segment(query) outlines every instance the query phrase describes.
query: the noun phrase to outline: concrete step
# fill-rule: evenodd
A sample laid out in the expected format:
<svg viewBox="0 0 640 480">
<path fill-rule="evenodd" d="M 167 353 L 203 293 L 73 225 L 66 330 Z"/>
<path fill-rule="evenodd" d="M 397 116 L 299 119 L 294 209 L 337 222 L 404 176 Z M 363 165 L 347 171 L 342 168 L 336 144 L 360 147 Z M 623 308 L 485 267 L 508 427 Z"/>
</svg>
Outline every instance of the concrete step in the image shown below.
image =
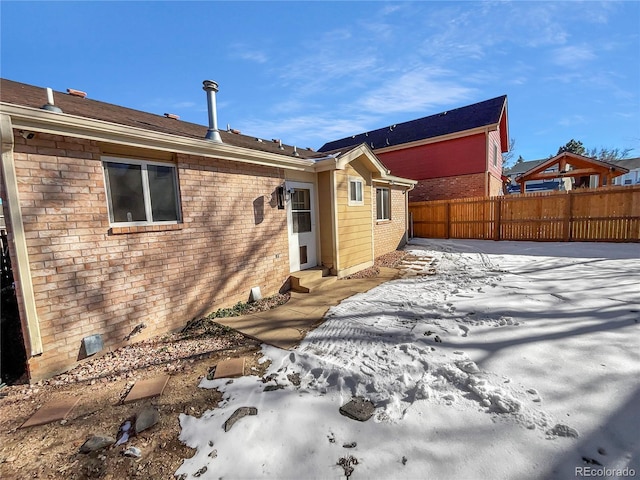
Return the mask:
<svg viewBox="0 0 640 480">
<path fill-rule="evenodd" d="M 337 280 L 337 276 L 330 276 L 328 268 L 322 267 L 316 267 L 311 269 L 295 272 L 290 274 L 291 290 L 302 293 L 308 293 L 330 284 Z"/>
</svg>

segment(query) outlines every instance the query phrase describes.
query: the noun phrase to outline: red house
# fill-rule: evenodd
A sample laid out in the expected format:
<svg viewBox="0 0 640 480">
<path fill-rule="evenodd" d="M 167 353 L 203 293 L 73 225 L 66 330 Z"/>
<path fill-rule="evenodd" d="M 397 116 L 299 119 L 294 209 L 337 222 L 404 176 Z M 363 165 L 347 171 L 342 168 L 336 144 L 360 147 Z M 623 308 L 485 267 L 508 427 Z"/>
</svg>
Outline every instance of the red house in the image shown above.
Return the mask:
<svg viewBox="0 0 640 480">
<path fill-rule="evenodd" d="M 390 170 L 392 174 L 419 181 L 415 188 L 410 193 L 410 201 L 420 201 L 498 195 L 502 194 L 502 153 L 507 152 L 509 147 L 507 99 L 506 95 L 478 103 L 433 115 L 367 132 L 327 143 L 320 148 L 320 152 L 336 152 L 351 146 L 366 143 Z"/>
</svg>

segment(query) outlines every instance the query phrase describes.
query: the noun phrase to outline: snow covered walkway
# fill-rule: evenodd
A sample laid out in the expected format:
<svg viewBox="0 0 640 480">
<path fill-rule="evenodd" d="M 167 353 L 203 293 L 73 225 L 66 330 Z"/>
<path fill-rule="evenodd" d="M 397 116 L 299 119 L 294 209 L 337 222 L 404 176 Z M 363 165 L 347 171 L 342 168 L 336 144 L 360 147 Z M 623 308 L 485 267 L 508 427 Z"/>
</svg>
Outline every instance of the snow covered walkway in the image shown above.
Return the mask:
<svg viewBox="0 0 640 480">
<path fill-rule="evenodd" d="M 293 353 L 265 346 L 265 359 L 272 360 L 267 383 L 255 376 L 233 380 L 202 381 L 201 387 L 223 390 L 226 399 L 199 419 L 183 415 L 181 440 L 198 451 L 176 473 L 189 478 L 328 478 L 418 478 L 452 479 L 575 478 L 577 467 L 610 479 L 630 468 L 640 475 L 640 340 L 640 245 L 602 244 L 415 240 L 407 249 L 417 258 L 427 259 L 437 274 L 399 279 L 350 298 L 329 310 L 326 322 L 308 336 Z M 369 398 L 377 408 L 371 421 L 361 423 L 340 415 L 338 408 L 355 396 Z M 228 433 L 221 428 L 225 420 L 240 406 L 256 406 L 259 414 L 241 419 Z M 263 391 L 267 385 L 280 386 L 277 390 Z"/>
</svg>

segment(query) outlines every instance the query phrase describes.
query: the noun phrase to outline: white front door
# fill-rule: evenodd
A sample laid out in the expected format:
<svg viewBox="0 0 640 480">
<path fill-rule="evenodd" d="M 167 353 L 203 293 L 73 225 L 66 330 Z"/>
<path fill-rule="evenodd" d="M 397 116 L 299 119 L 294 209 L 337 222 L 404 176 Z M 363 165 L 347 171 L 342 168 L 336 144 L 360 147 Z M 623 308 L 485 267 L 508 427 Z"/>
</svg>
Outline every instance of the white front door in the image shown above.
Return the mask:
<svg viewBox="0 0 640 480">
<path fill-rule="evenodd" d="M 288 221 L 290 271 L 293 272 L 317 266 L 316 243 L 316 228 L 314 202 L 314 191 L 313 184 L 309 183 L 287 182 L 286 187 L 288 195 L 287 209 Z"/>
</svg>

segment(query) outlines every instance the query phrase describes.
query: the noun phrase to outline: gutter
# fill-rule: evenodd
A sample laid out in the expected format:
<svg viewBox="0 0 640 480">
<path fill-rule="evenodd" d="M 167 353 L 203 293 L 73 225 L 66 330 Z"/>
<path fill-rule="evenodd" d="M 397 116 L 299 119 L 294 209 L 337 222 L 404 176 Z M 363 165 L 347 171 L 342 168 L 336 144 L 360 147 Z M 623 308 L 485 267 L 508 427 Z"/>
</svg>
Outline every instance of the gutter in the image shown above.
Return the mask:
<svg viewBox="0 0 640 480">
<path fill-rule="evenodd" d="M 53 113 L 43 110 L 1 102 L 0 113 L 11 116 L 13 127 L 58 135 L 63 135 L 130 146 L 206 157 L 294 170 L 313 172 L 315 164 L 314 160 L 308 160 L 219 143 L 206 140 L 150 131 L 145 129 L 61 113 Z"/>
</svg>

